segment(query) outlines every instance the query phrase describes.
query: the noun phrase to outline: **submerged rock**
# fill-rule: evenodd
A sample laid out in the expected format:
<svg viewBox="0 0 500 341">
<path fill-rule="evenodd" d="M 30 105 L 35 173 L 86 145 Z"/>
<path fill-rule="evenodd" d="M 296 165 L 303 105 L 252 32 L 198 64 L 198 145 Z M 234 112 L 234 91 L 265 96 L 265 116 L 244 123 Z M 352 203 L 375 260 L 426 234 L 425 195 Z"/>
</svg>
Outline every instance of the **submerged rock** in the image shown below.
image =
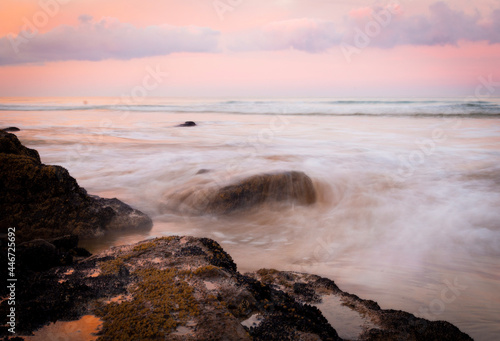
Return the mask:
<svg viewBox="0 0 500 341">
<path fill-rule="evenodd" d="M 238 210 L 249 208 L 267 202 L 281 202 L 288 201 L 303 205 L 309 205 L 316 202 L 316 192 L 311 178 L 302 172 L 291 171 L 281 173 L 256 175 L 245 179 L 235 184 L 221 188 L 213 195 L 208 198 L 206 210 L 211 213 L 225 214 Z"/>
<path fill-rule="evenodd" d="M 196 175 L 209 173 L 211 171 L 208 169 L 201 169 L 197 171 L 196 174 Z"/>
<path fill-rule="evenodd" d="M 149 340 L 153 339 L 188 340 L 342 340 L 335 329 L 315 304 L 327 295 L 338 295 L 344 304 L 371 320 L 371 328 L 360 333 L 357 340 L 472 340 L 452 324 L 442 321 L 431 322 L 401 311 L 383 310 L 376 303 L 342 291 L 329 279 L 309 274 L 263 269 L 253 273 L 241 274 L 230 256 L 215 241 L 205 238 L 171 236 L 115 248 L 65 266 L 58 266 L 45 270 L 22 267 L 18 272 L 21 285 L 16 293 L 19 315 L 17 332 L 24 336 L 42 326 L 58 320 L 77 320 L 84 315 L 95 314 L 103 321 L 98 340 Z M 5 299 L 0 305 L 0 314 L 7 314 L 8 304 Z M 0 328 L 0 336 L 8 335 L 6 328 Z M 2 295 L 8 289 L 0 288 Z"/>
<path fill-rule="evenodd" d="M 141 212 L 136 210 L 116 199 L 103 199 L 89 195 L 63 167 L 42 164 L 37 151 L 23 146 L 14 134 L 0 132 L 0 209 L 0 228 L 3 232 L 9 227 L 16 227 L 16 238 L 20 241 L 26 241 L 36 238 L 48 238 L 71 234 L 82 236 L 94 236 L 110 229 L 149 229 L 152 225 L 151 219 Z"/>
<path fill-rule="evenodd" d="M 16 132 L 20 131 L 20 129 L 16 127 L 10 127 L 2 129 L 3 131 L 8 132 Z"/>
<path fill-rule="evenodd" d="M 181 124 L 180 124 L 176 127 L 189 127 L 196 126 L 196 123 L 192 121 L 186 121 L 185 123 Z"/>
</svg>

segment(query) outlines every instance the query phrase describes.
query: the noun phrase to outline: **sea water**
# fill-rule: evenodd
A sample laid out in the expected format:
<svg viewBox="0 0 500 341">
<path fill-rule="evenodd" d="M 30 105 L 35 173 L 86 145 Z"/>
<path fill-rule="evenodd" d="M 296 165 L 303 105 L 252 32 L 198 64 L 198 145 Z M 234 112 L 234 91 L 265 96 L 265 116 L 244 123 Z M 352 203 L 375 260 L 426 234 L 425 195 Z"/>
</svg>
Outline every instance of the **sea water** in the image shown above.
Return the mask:
<svg viewBox="0 0 500 341">
<path fill-rule="evenodd" d="M 0 102 L 0 127 L 15 126 L 23 129 L 16 134 L 25 145 L 39 150 L 43 163 L 62 165 L 90 193 L 105 197 L 116 197 L 151 216 L 155 224 L 150 232 L 114 234 L 81 242 L 93 252 L 157 236 L 174 235 L 204 236 L 215 239 L 232 255 L 240 271 L 252 271 L 264 267 L 313 273 L 333 279 L 341 289 L 378 302 L 383 309 L 400 309 L 428 319 L 450 321 L 477 340 L 495 340 L 500 330 L 500 99 L 203 99 L 149 98 L 137 103 L 118 98 L 2 98 Z M 193 198 L 251 175 L 290 170 L 302 171 L 312 178 L 318 193 L 318 202 L 311 206 L 284 205 L 268 206 L 224 216 L 202 215 L 193 208 Z M 196 121 L 196 127 L 176 127 L 185 121 Z"/>
</svg>

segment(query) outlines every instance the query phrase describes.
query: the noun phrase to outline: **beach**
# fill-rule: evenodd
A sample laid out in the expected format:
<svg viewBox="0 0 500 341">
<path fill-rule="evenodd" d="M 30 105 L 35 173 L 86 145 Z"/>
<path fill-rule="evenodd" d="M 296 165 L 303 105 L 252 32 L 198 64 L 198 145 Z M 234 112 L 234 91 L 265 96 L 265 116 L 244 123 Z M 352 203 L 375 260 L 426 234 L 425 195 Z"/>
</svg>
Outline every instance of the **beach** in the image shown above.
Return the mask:
<svg viewBox="0 0 500 341">
<path fill-rule="evenodd" d="M 117 245 L 129 244 L 153 237 L 184 235 L 213 238 L 231 255 L 241 272 L 265 268 L 312 273 L 334 279 L 340 288 L 377 301 L 383 309 L 401 309 L 428 320 L 448 320 L 476 340 L 493 340 L 500 332 L 499 258 L 500 254 L 500 100 L 426 99 L 207 99 L 201 98 L 183 99 L 149 98 L 143 103 L 131 105 L 116 98 L 3 98 L 0 102 L 0 123 L 2 127 L 15 126 L 22 130 L 16 134 L 24 145 L 39 151 L 43 163 L 64 166 L 90 194 L 120 199 L 150 216 L 155 226 L 148 232 L 109 233 L 96 239 L 81 240 L 80 245 L 95 253 Z M 248 211 L 225 215 L 200 214 L 195 205 L 207 190 L 231 184 L 248 176 L 282 171 L 302 171 L 311 178 L 318 193 L 317 202 L 311 206 L 289 205 L 264 205 Z M 195 121 L 196 127 L 177 127 L 186 121 Z"/>
</svg>

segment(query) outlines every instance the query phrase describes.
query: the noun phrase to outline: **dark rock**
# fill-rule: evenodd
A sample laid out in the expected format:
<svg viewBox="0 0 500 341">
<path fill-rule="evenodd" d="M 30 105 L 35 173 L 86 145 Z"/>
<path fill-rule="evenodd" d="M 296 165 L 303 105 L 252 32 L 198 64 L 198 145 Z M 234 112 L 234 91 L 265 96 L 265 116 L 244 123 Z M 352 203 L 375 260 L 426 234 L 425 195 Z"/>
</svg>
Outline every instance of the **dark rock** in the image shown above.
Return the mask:
<svg viewBox="0 0 500 341">
<path fill-rule="evenodd" d="M 78 241 L 78 236 L 71 235 L 61 237 L 47 240 L 37 239 L 27 242 L 20 243 L 16 251 L 20 267 L 31 271 L 38 272 L 47 270 L 56 266 L 67 265 L 73 264 L 74 257 L 87 257 L 91 255 L 87 250 L 77 247 Z"/>
<path fill-rule="evenodd" d="M 7 154 L 11 154 L 20 156 L 24 156 L 33 158 L 36 162 L 40 163 L 40 158 L 39 154 L 36 150 L 28 148 L 22 145 L 18 139 L 16 135 L 4 132 L 5 131 L 0 131 L 0 153 Z"/>
<path fill-rule="evenodd" d="M 192 121 L 186 121 L 185 123 L 181 124 L 180 124 L 176 127 L 189 127 L 196 126 L 196 123 Z"/>
<path fill-rule="evenodd" d="M 20 129 L 16 127 L 10 127 L 2 129 L 3 131 L 8 132 L 16 132 L 20 131 Z"/>
<path fill-rule="evenodd" d="M 185 340 L 342 340 L 317 307 L 304 303 L 302 298 L 329 295 L 339 295 L 345 304 L 376 323 L 376 327 L 363 331 L 358 340 L 472 340 L 450 323 L 442 321 L 431 322 L 401 311 L 375 309 L 375 303 L 341 291 L 332 281 L 314 275 L 265 269 L 246 275 L 239 274 L 229 255 L 213 239 L 171 236 L 114 248 L 97 255 L 78 261 L 71 266 L 60 266 L 41 271 L 34 272 L 22 263 L 17 271 L 19 286 L 16 292 L 16 310 L 20 311 L 17 330 L 20 335 L 27 335 L 40 327 L 59 320 L 77 320 L 83 315 L 94 314 L 104 320 L 99 335 L 102 340 L 126 339 L 131 340 L 156 339 Z M 45 241 L 36 241 L 30 245 L 38 251 L 44 248 L 51 254 L 55 246 Z M 258 323 L 250 328 L 241 324 L 255 314 L 259 316 Z M 6 316 L 9 306 L 5 299 L 0 304 L 0 315 Z M 8 335 L 7 329 L 0 327 L 0 337 Z M 6 289 L 1 287 L 3 298 Z M 258 278 L 266 278 L 265 283 Z M 61 246 L 70 245 L 61 242 Z"/>
<path fill-rule="evenodd" d="M 316 192 L 311 178 L 302 172 L 291 171 L 282 173 L 257 175 L 244 179 L 236 184 L 224 187 L 218 190 L 209 200 L 207 206 L 207 212 L 212 213 L 224 214 L 251 207 L 268 202 L 280 202 L 289 201 L 303 205 L 309 205 L 316 202 Z"/>
<path fill-rule="evenodd" d="M 195 246 L 188 246 L 190 247 L 186 247 L 182 248 L 178 254 L 175 255 L 177 256 L 194 256 L 205 255 L 206 257 L 206 253 L 199 247 Z"/>
<path fill-rule="evenodd" d="M 302 301 L 307 302 L 314 302 L 319 300 L 319 297 L 313 289 L 308 284 L 304 283 L 294 283 L 293 286 L 293 292 L 300 297 Z"/>
<path fill-rule="evenodd" d="M 59 253 L 56 247 L 52 244 L 45 240 L 38 239 L 25 243 L 20 244 L 17 250 L 17 254 L 20 265 L 36 272 L 47 270 L 60 264 L 59 259 Z"/>
<path fill-rule="evenodd" d="M 111 220 L 106 227 L 107 230 L 121 230 L 125 228 L 140 229 L 147 229 L 151 228 L 152 224 L 151 219 L 141 212 L 133 208 L 119 200 L 115 198 L 109 199 L 101 198 L 97 196 L 90 196 L 95 198 L 102 208 L 111 208 L 115 213 Z"/>
<path fill-rule="evenodd" d="M 16 227 L 16 238 L 20 241 L 26 241 L 37 238 L 52 238 L 70 234 L 82 236 L 93 236 L 107 230 L 115 230 L 128 228 L 137 229 L 149 229 L 152 225 L 151 219 L 141 212 L 134 209 L 116 199 L 104 199 L 90 196 L 63 167 L 46 165 L 42 164 L 37 151 L 24 147 L 14 134 L 0 132 L 0 203 L 0 230 L 5 230 L 9 227 Z"/>
<path fill-rule="evenodd" d="M 79 240 L 78 236 L 76 235 L 68 235 L 60 237 L 46 240 L 50 243 L 53 244 L 56 248 L 61 249 L 68 251 L 77 247 Z"/>
<path fill-rule="evenodd" d="M 92 256 L 92 254 L 87 250 L 83 248 L 79 247 L 75 247 L 72 251 L 72 253 L 75 255 L 73 256 L 85 258 Z"/>
<path fill-rule="evenodd" d="M 204 174 L 210 172 L 210 170 L 206 169 L 201 169 L 197 171 L 196 175 L 200 174 Z"/>
<path fill-rule="evenodd" d="M 383 310 L 375 301 L 362 299 L 355 295 L 342 291 L 329 279 L 303 273 L 289 272 L 282 272 L 271 269 L 262 269 L 250 274 L 253 278 L 277 285 L 287 294 L 299 302 L 304 301 L 304 297 L 312 298 L 312 301 L 316 301 L 315 297 L 321 297 L 327 295 L 334 295 L 340 298 L 341 304 L 357 312 L 369 323 L 375 324 L 377 328 L 362 329 L 357 340 L 385 341 L 414 340 L 455 340 L 472 341 L 470 337 L 448 322 L 440 321 L 430 321 L 416 317 L 408 312 L 392 310 Z M 268 330 L 272 333 L 272 327 Z"/>
<path fill-rule="evenodd" d="M 226 253 L 218 243 L 208 238 L 200 238 L 200 242 L 210 251 L 211 255 L 208 260 L 212 265 L 224 268 L 230 271 L 237 271 L 237 267 L 232 258 L 228 253 Z"/>
</svg>

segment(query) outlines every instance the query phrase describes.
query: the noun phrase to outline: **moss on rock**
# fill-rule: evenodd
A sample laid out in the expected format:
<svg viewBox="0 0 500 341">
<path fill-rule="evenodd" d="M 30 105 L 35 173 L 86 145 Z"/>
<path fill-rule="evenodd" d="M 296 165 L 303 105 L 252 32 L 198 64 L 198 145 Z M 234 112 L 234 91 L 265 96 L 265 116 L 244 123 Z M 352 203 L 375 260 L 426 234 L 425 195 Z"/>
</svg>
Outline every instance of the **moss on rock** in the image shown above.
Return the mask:
<svg viewBox="0 0 500 341">
<path fill-rule="evenodd" d="M 189 275 L 176 269 L 159 270 L 154 268 L 144 268 L 133 273 L 137 278 L 137 282 L 131 292 L 133 299 L 119 303 L 114 302 L 96 309 L 96 314 L 103 319 L 104 323 L 98 340 L 153 340 L 164 339 L 178 326 L 186 323 L 188 319 L 197 316 L 199 312 L 198 304 L 193 295 L 193 289 L 185 280 Z"/>
</svg>

